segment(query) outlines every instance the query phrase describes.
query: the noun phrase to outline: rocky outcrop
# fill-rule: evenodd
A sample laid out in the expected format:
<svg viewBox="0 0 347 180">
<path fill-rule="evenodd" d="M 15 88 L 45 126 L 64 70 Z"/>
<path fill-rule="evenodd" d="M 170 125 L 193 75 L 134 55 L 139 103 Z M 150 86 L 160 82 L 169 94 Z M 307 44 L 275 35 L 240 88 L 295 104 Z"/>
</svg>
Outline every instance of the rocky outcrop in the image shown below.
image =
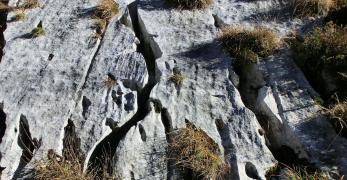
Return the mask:
<svg viewBox="0 0 347 180">
<path fill-rule="evenodd" d="M 98 0 L 50 1 L 41 1 L 41 7 L 25 11 L 27 19 L 23 21 L 13 21 L 14 12 L 10 12 L 7 19 L 7 28 L 4 32 L 5 45 L 0 67 L 0 168 L 4 167 L 1 178 L 7 179 L 24 177 L 23 172 L 30 172 L 35 161 L 45 158 L 49 148 L 63 155 L 67 139 L 75 139 L 75 146 L 84 158 L 84 169 L 97 166 L 105 160 L 105 151 L 112 169 L 120 179 L 179 179 L 186 178 L 167 155 L 168 144 L 173 140 L 170 134 L 180 128 L 186 127 L 186 123 L 191 123 L 202 130 L 217 143 L 225 161 L 230 167 L 227 179 L 265 179 L 266 172 L 277 163 L 268 146 L 272 149 L 288 146 L 294 150 L 299 157 L 307 159 L 318 167 L 331 170 L 335 164 L 341 172 L 346 173 L 345 157 L 343 153 L 347 143 L 345 139 L 338 137 L 324 117 L 316 116 L 320 109 L 312 99 L 317 95 L 285 50 L 261 63 L 242 70 L 235 70 L 232 64 L 234 59 L 223 51 L 216 40 L 221 27 L 228 25 L 242 25 L 250 28 L 261 25 L 273 28 L 278 34 L 282 36 L 301 26 L 303 22 L 288 19 L 285 13 L 281 14 L 282 2 L 272 1 L 232 1 L 217 0 L 211 8 L 191 11 L 175 9 L 162 0 L 119 1 L 120 13 L 109 21 L 104 32 L 97 35 L 93 13 Z M 45 36 L 34 38 L 30 36 L 31 29 L 41 25 L 46 32 Z M 261 18 L 274 12 L 284 16 L 278 22 Z M 176 84 L 171 77 L 177 72 L 184 76 L 182 85 Z M 260 115 L 266 116 L 270 129 L 260 126 Z M 20 2 L 10 0 L 9 4 L 13 6 Z M 339 155 L 341 159 L 331 159 Z"/>
<path fill-rule="evenodd" d="M 132 29 L 123 24 L 119 20 L 121 16 L 117 16 L 110 22 L 104 35 L 99 38 L 95 36 L 94 19 L 92 18 L 93 8 L 97 5 L 98 1 L 68 1 L 64 2 L 56 1 L 42 1 L 40 8 L 25 11 L 27 19 L 22 22 L 12 22 L 14 12 L 9 13 L 6 31 L 4 33 L 6 44 L 0 67 L 1 86 L 0 93 L 1 110 L 6 114 L 6 120 L 0 119 L 6 123 L 6 128 L 0 148 L 2 155 L 1 166 L 6 168 L 1 175 L 5 180 L 17 175 L 29 160 L 21 158 L 28 146 L 32 146 L 31 140 L 26 144 L 20 143 L 23 139 L 35 139 L 39 142 L 39 147 L 35 147 L 26 154 L 37 157 L 44 157 L 49 148 L 61 153 L 63 146 L 64 129 L 69 119 L 74 123 L 81 141 L 82 151 L 87 155 L 99 140 L 112 130 L 106 124 L 123 123 L 137 111 L 137 89 L 141 89 L 146 83 L 148 78 L 145 61 L 142 55 L 136 51 L 136 45 L 138 41 Z M 40 23 L 47 34 L 37 38 L 30 38 L 30 31 Z M 115 78 L 115 83 L 108 87 L 106 81 L 110 78 Z M 25 117 L 25 128 L 23 128 L 22 117 Z M 10 5 L 15 5 L 15 1 L 10 1 Z"/>
</svg>

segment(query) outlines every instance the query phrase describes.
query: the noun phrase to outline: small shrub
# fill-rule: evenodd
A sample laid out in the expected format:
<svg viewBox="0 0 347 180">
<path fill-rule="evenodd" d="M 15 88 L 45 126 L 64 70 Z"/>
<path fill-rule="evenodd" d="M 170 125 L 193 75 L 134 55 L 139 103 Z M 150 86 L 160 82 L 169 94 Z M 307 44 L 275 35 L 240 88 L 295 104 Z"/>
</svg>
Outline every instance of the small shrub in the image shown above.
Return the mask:
<svg viewBox="0 0 347 180">
<path fill-rule="evenodd" d="M 42 36 L 46 34 L 44 29 L 41 27 L 37 27 L 33 29 L 31 33 L 33 37 L 37 37 Z"/>
<path fill-rule="evenodd" d="M 18 12 L 16 12 L 15 17 L 16 22 L 17 21 L 21 21 L 25 20 L 26 17 L 24 12 L 20 11 Z"/>
<path fill-rule="evenodd" d="M 81 180 L 93 180 L 94 178 L 94 174 L 92 173 L 86 173 L 82 172 L 83 166 L 78 159 L 78 158 L 70 160 L 67 160 L 54 153 L 51 149 L 48 154 L 48 159 L 35 163 L 35 179 L 37 180 L 58 179 Z"/>
<path fill-rule="evenodd" d="M 95 14 L 96 18 L 103 19 L 107 21 L 108 21 L 117 14 L 118 14 L 119 10 L 119 5 L 113 0 L 102 0 L 101 2 L 96 8 Z"/>
<path fill-rule="evenodd" d="M 179 70 L 175 69 L 173 69 L 173 74 L 170 78 L 169 80 L 176 84 L 176 86 L 180 86 L 178 87 L 182 86 L 183 82 L 185 79 L 185 78 L 181 73 Z"/>
<path fill-rule="evenodd" d="M 274 33 L 268 29 L 264 28 L 257 28 L 253 30 L 249 30 L 239 27 L 228 27 L 223 29 L 221 34 L 218 38 L 221 44 L 232 56 L 236 57 L 239 62 L 246 63 L 256 63 L 259 57 L 266 57 L 272 54 L 275 50 L 279 48 L 281 43 L 280 38 Z"/>
<path fill-rule="evenodd" d="M 168 0 L 170 3 L 177 7 L 181 9 L 204 9 L 208 7 L 212 4 L 213 4 L 213 0 Z"/>
<path fill-rule="evenodd" d="M 27 9 L 33 9 L 39 7 L 40 7 L 39 1 L 37 0 L 25 0 L 25 1 L 20 7 L 20 8 Z"/>
<path fill-rule="evenodd" d="M 320 15 L 325 15 L 332 9 L 336 7 L 336 2 L 333 0 L 294 0 L 292 6 L 293 11 L 293 15 L 297 17 L 309 16 Z"/>
<path fill-rule="evenodd" d="M 186 128 L 183 128 L 173 135 L 173 142 L 169 143 L 170 153 L 170 157 L 175 160 L 177 166 L 183 168 L 190 169 L 200 177 L 215 179 L 218 177 L 228 169 L 228 166 L 224 162 L 224 160 L 220 157 L 220 153 L 218 145 L 203 131 L 194 127 L 188 124 Z"/>
</svg>

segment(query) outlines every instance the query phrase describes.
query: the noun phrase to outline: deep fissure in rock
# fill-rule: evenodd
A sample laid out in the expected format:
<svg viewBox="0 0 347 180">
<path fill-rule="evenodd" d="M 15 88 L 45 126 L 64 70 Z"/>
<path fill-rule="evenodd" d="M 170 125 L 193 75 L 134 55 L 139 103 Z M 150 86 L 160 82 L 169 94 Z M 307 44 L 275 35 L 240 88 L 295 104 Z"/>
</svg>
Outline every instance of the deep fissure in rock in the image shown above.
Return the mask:
<svg viewBox="0 0 347 180">
<path fill-rule="evenodd" d="M 31 160 L 34 154 L 34 150 L 39 148 L 39 147 L 41 143 L 41 139 L 39 142 L 36 138 L 32 138 L 30 131 L 29 124 L 27 118 L 23 115 L 20 116 L 19 125 L 19 131 L 18 138 L 17 143 L 18 141 L 18 145 L 22 150 L 22 154 L 20 160 L 20 162 L 14 174 L 14 178 L 18 177 L 22 177 L 21 176 L 22 171 L 25 167 Z"/>
<path fill-rule="evenodd" d="M 109 156 L 113 157 L 120 141 L 124 138 L 128 131 L 140 121 L 144 119 L 150 110 L 149 101 L 149 96 L 151 91 L 157 82 L 155 78 L 155 61 L 158 56 L 157 50 L 153 50 L 151 47 L 153 46 L 158 47 L 152 39 L 153 42 L 149 42 L 148 39 L 143 37 L 148 37 L 147 32 L 144 27 L 140 23 L 137 12 L 137 6 L 136 1 L 128 6 L 131 19 L 133 24 L 134 30 L 136 35 L 140 41 L 140 43 L 138 47 L 138 51 L 144 56 L 146 62 L 147 68 L 149 74 L 149 78 L 148 82 L 142 90 L 138 90 L 138 96 L 137 103 L 139 106 L 137 111 L 134 116 L 123 125 L 121 127 L 113 129 L 111 133 L 107 136 L 97 145 L 92 153 L 88 163 L 89 170 L 94 168 L 100 169 L 99 175 L 106 171 L 107 172 L 112 172 L 112 169 L 101 169 L 104 167 L 112 168 L 110 162 L 106 160 L 104 152 L 108 152 Z M 146 45 L 153 44 L 150 46 Z"/>
<path fill-rule="evenodd" d="M 173 130 L 172 121 L 170 116 L 166 108 L 162 108 L 160 102 L 161 114 L 161 119 L 165 129 L 166 137 L 166 141 L 170 144 L 173 140 L 172 134 Z M 175 170 L 176 170 L 175 166 L 175 162 L 173 159 L 169 158 L 167 162 L 167 179 L 175 179 Z M 168 157 L 170 156 L 169 152 L 170 153 L 168 149 L 166 152 L 166 156 Z"/>
<path fill-rule="evenodd" d="M 0 144 L 2 143 L 2 139 L 5 133 L 6 127 L 6 115 L 3 110 L 3 104 L 0 104 Z M 1 155 L 0 158 L 1 160 Z"/>
<path fill-rule="evenodd" d="M 6 30 L 7 26 L 7 18 L 8 12 L 7 10 L 4 10 L 0 11 L 0 64 L 2 60 L 2 56 L 4 55 L 3 49 L 6 43 L 3 32 Z M 5 1 L 0 1 L 6 6 L 7 6 L 9 1 L 7 0 L 3 0 Z"/>
<path fill-rule="evenodd" d="M 277 142 L 278 137 L 276 135 L 272 134 L 271 125 L 270 121 L 271 117 L 267 116 L 265 112 L 260 112 L 255 109 L 255 106 L 258 95 L 258 90 L 265 86 L 264 78 L 253 78 L 256 77 L 263 76 L 261 72 L 258 69 L 258 64 L 249 64 L 251 65 L 239 66 L 234 66 L 236 72 L 240 79 L 240 81 L 238 89 L 240 93 L 242 100 L 247 108 L 248 108 L 255 114 L 257 119 L 259 123 L 263 129 L 259 131 L 264 137 L 266 141 L 267 146 L 277 161 L 288 166 L 313 166 L 307 161 L 309 160 L 299 158 L 298 154 L 296 154 L 294 150 L 287 146 L 283 146 L 278 147 L 273 145 L 272 142 Z M 258 79 L 258 82 L 253 81 L 254 79 Z M 252 169 L 249 165 L 248 169 Z"/>
</svg>

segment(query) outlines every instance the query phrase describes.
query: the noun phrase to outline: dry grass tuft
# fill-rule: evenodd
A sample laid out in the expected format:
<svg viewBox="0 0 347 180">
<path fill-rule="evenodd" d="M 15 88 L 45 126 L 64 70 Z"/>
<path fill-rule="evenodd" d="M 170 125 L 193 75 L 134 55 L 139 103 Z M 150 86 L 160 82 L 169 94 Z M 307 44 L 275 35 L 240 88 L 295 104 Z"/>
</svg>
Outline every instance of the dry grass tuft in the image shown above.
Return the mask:
<svg viewBox="0 0 347 180">
<path fill-rule="evenodd" d="M 317 71 L 320 68 L 328 68 L 332 69 L 341 70 L 340 73 L 344 73 L 344 70 L 347 66 L 347 27 L 343 28 L 329 22 L 325 27 L 321 28 L 317 28 L 311 33 L 304 37 L 303 41 L 294 43 L 292 47 L 298 56 L 298 58 L 303 64 L 309 63 L 310 66 L 317 67 Z"/>
<path fill-rule="evenodd" d="M 98 18 L 95 20 L 95 21 L 94 25 L 96 30 L 96 33 L 100 38 L 105 29 L 107 24 L 106 20 Z"/>
<path fill-rule="evenodd" d="M 287 168 L 285 172 L 285 176 L 291 180 L 328 180 L 329 178 L 320 172 L 318 171 L 312 172 L 308 172 L 306 168 L 301 168 L 295 167 L 293 168 Z"/>
<path fill-rule="evenodd" d="M 204 9 L 208 7 L 213 4 L 213 0 L 168 0 L 169 2 L 175 6 L 180 9 Z"/>
<path fill-rule="evenodd" d="M 335 0 L 294 0 L 291 6 L 292 6 L 293 12 L 293 16 L 300 17 L 308 16 L 321 15 L 325 15 L 332 9 L 336 8 L 337 5 Z"/>
<path fill-rule="evenodd" d="M 109 89 L 118 84 L 117 79 L 111 75 L 108 75 L 106 80 L 104 80 L 104 83 L 105 87 Z"/>
<path fill-rule="evenodd" d="M 119 5 L 113 0 L 102 0 L 100 4 L 96 7 L 95 16 L 95 17 L 99 19 L 103 19 L 107 21 L 108 21 L 117 14 L 118 14 L 119 10 Z"/>
<path fill-rule="evenodd" d="M 17 21 L 21 21 L 25 20 L 26 17 L 24 12 L 22 11 L 17 11 L 14 18 L 16 22 Z"/>
<path fill-rule="evenodd" d="M 25 1 L 20 7 L 20 8 L 27 9 L 33 9 L 39 7 L 40 7 L 39 1 L 37 0 L 25 0 Z"/>
<path fill-rule="evenodd" d="M 175 69 L 173 69 L 173 74 L 170 78 L 169 80 L 173 82 L 174 84 L 175 82 L 175 85 L 180 87 L 182 86 L 185 79 L 185 78 L 181 73 L 179 70 Z"/>
<path fill-rule="evenodd" d="M 44 161 L 40 161 L 36 163 L 36 168 L 35 179 L 37 180 L 58 179 L 79 180 L 93 180 L 95 176 L 93 173 L 86 173 L 82 172 L 83 166 L 77 158 L 70 160 L 66 160 L 53 152 L 51 149 L 48 153 L 48 159 Z"/>
<path fill-rule="evenodd" d="M 188 124 L 186 128 L 183 128 L 173 135 L 173 142 L 169 144 L 171 158 L 175 160 L 177 166 L 183 168 L 190 169 L 200 177 L 208 179 L 215 179 L 223 175 L 229 169 L 224 160 L 220 157 L 220 153 L 218 145 L 203 131 L 194 127 Z"/>
<path fill-rule="evenodd" d="M 281 40 L 275 33 L 268 29 L 261 27 L 255 28 L 254 30 L 250 30 L 240 27 L 227 27 L 223 29 L 221 34 L 218 39 L 223 47 L 233 56 L 237 58 L 239 62 L 246 63 L 256 63 L 259 57 L 266 57 L 272 54 L 275 50 L 279 48 L 281 44 Z"/>
<path fill-rule="evenodd" d="M 336 120 L 336 121 L 339 125 L 341 129 L 346 129 L 347 127 L 347 101 L 341 102 L 338 101 L 336 105 L 330 106 L 330 108 L 326 110 L 331 119 Z"/>
<path fill-rule="evenodd" d="M 312 167 L 304 166 L 289 166 L 282 163 L 277 164 L 268 170 L 266 174 L 266 179 L 280 179 L 299 180 L 328 180 L 327 176 L 325 175 L 320 171 Z"/>
</svg>

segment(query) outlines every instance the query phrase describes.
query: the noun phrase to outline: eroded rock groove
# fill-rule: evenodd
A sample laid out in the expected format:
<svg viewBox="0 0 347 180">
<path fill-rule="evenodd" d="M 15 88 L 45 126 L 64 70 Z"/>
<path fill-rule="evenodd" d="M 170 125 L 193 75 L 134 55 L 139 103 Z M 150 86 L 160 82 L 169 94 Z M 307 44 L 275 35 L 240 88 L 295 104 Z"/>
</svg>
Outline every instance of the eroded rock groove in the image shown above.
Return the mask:
<svg viewBox="0 0 347 180">
<path fill-rule="evenodd" d="M 157 57 L 158 51 L 147 47 L 146 45 L 150 44 L 147 38 L 143 38 L 148 36 L 146 31 L 141 24 L 137 12 L 137 7 L 136 2 L 129 5 L 129 11 L 132 22 L 133 27 L 136 35 L 140 41 L 140 43 L 138 47 L 138 51 L 144 56 L 146 63 L 147 69 L 149 74 L 149 78 L 148 82 L 143 89 L 138 89 L 138 96 L 137 103 L 139 106 L 137 111 L 133 117 L 120 127 L 112 129 L 112 132 L 107 136 L 97 145 L 92 153 L 88 163 L 88 167 L 95 168 L 99 168 L 103 165 L 108 164 L 106 166 L 111 167 L 108 163 L 113 163 L 111 162 L 106 162 L 104 152 L 108 152 L 109 156 L 113 157 L 120 141 L 124 138 L 128 131 L 140 121 L 144 119 L 150 110 L 149 103 L 149 96 L 151 91 L 157 82 L 155 78 L 155 61 Z M 106 169 L 105 169 L 102 171 L 111 171 Z M 151 42 L 152 45 L 155 42 Z"/>
</svg>

